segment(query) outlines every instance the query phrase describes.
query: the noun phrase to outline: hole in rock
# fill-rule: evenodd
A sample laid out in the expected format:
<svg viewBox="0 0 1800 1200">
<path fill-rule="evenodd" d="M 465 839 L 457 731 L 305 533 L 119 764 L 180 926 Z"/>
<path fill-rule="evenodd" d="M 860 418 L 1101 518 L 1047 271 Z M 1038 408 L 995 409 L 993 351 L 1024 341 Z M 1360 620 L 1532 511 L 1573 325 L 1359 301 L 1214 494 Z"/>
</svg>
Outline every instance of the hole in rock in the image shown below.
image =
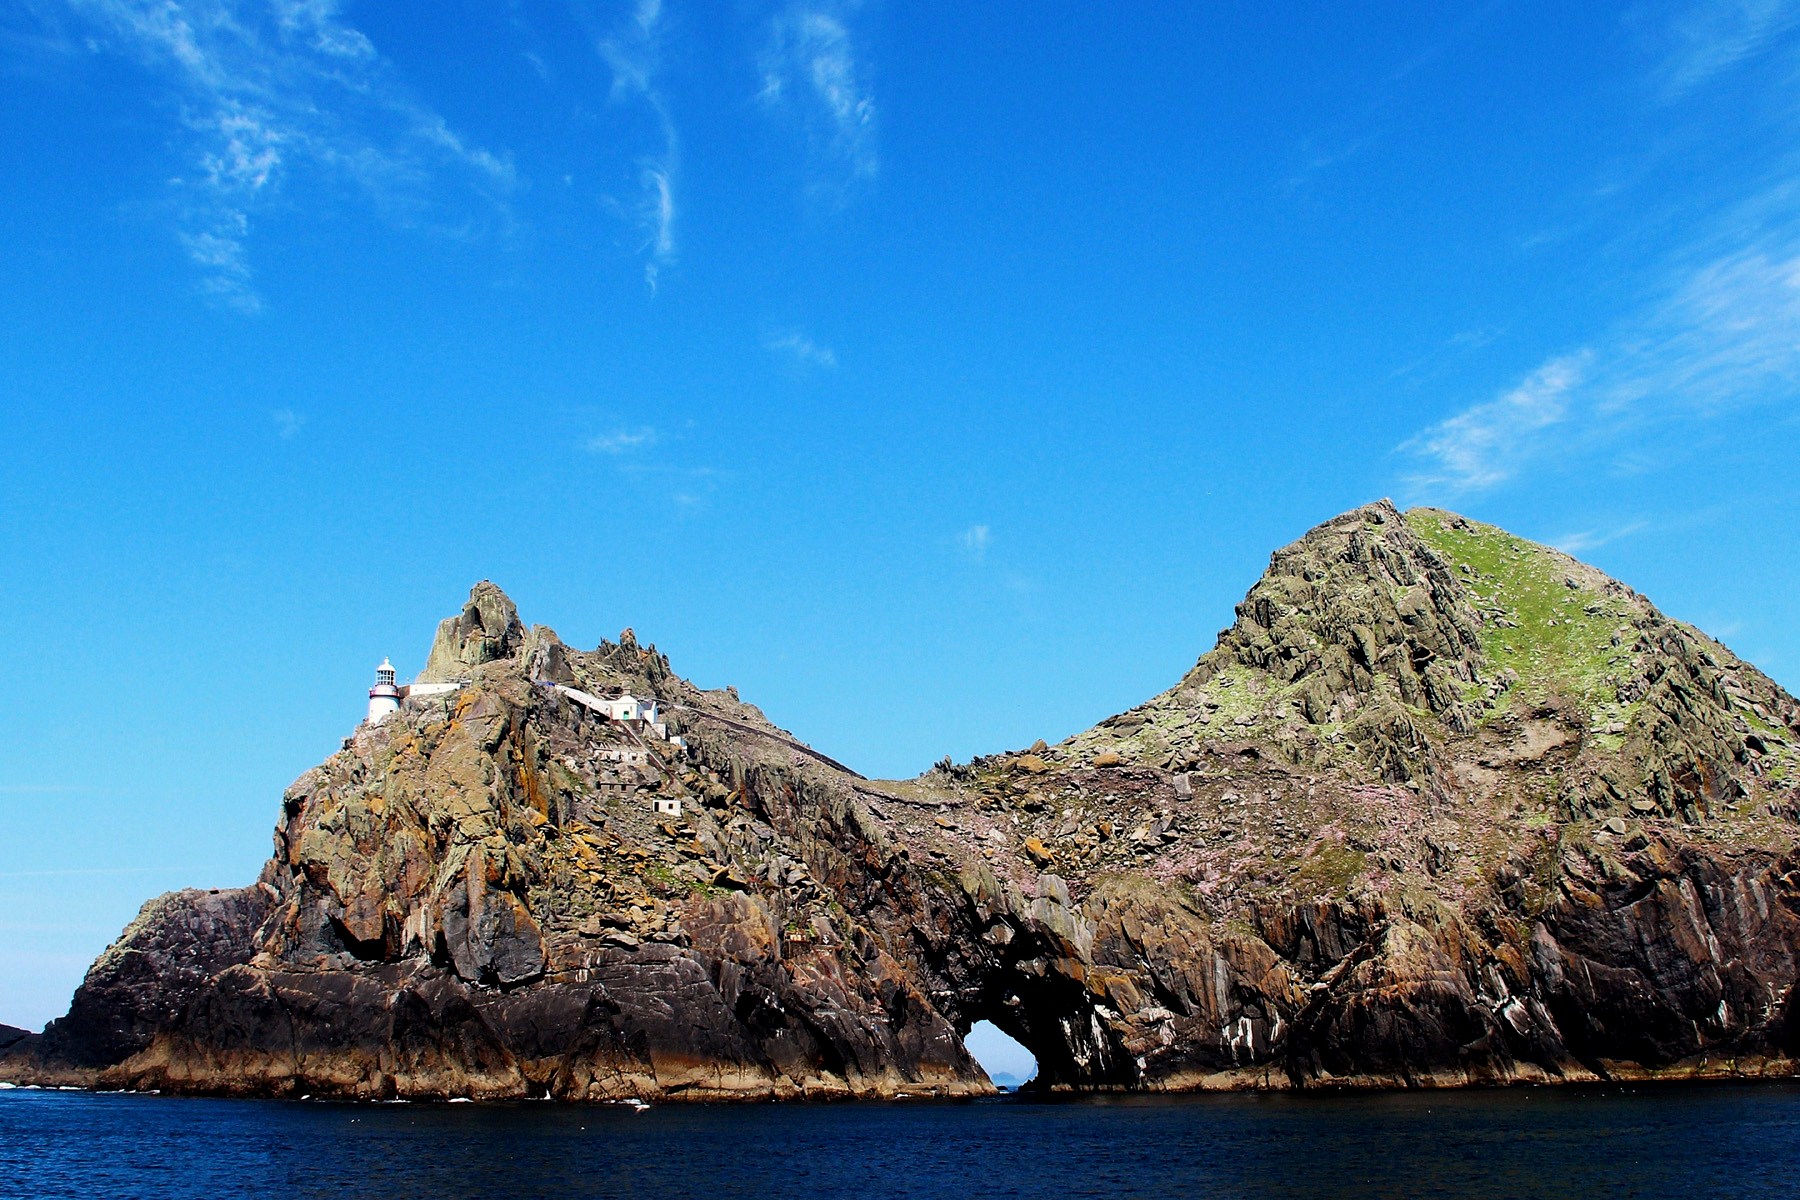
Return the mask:
<svg viewBox="0 0 1800 1200">
<path fill-rule="evenodd" d="M 965 1045 L 973 1057 L 980 1063 L 995 1085 L 1004 1089 L 1016 1089 L 1036 1076 L 1038 1068 L 1037 1059 L 1025 1046 L 990 1022 L 983 1020 L 975 1023 L 965 1039 Z"/>
</svg>

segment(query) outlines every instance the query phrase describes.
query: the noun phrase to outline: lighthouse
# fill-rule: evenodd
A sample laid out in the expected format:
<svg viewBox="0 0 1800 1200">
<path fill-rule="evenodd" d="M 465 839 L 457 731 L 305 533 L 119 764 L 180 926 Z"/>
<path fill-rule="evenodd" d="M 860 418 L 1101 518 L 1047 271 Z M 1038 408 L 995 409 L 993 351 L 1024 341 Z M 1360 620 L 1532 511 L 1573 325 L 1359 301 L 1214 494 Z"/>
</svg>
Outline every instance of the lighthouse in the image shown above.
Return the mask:
<svg viewBox="0 0 1800 1200">
<path fill-rule="evenodd" d="M 377 682 L 368 692 L 369 698 L 367 724 L 376 725 L 399 709 L 402 694 L 395 681 L 395 670 L 390 661 L 385 658 L 377 669 Z"/>
</svg>

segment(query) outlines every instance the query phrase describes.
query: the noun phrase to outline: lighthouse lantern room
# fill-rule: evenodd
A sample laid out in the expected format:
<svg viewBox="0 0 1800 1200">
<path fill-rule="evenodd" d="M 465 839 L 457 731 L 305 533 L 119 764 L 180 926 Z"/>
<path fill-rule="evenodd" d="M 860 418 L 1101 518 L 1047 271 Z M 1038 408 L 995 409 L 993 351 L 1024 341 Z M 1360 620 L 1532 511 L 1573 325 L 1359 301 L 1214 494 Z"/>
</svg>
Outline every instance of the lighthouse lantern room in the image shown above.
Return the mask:
<svg viewBox="0 0 1800 1200">
<path fill-rule="evenodd" d="M 377 669 L 377 682 L 369 691 L 367 724 L 377 724 L 399 709 L 402 694 L 395 681 L 395 670 L 390 661 L 385 658 Z"/>
</svg>

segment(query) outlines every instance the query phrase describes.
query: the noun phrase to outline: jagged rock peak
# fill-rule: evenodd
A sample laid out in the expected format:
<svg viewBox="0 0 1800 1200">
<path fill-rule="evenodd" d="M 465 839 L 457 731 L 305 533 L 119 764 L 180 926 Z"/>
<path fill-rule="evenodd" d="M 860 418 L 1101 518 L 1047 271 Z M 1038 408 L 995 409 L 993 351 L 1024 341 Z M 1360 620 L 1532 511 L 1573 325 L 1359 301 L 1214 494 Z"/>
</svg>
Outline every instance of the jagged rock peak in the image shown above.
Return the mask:
<svg viewBox="0 0 1800 1200">
<path fill-rule="evenodd" d="M 484 579 L 473 587 L 461 612 L 440 622 L 420 681 L 429 683 L 465 680 L 482 665 L 515 659 L 527 679 L 608 688 L 622 687 L 659 694 L 663 685 L 674 679 L 668 658 L 652 645 L 640 645 L 631 629 L 624 629 L 617 644 L 603 640 L 593 651 L 584 653 L 570 649 L 549 626 L 524 626 L 512 600 L 495 584 Z"/>
<path fill-rule="evenodd" d="M 1631 807 L 1694 819 L 1757 794 L 1757 778 L 1783 779 L 1798 766 L 1789 735 L 1800 730 L 1799 706 L 1771 680 L 1698 631 L 1666 617 L 1638 593 L 1563 553 L 1443 510 L 1419 507 L 1403 513 L 1384 500 L 1328 520 L 1276 553 L 1214 648 L 1173 689 L 1070 740 L 1067 751 L 1082 761 L 1124 761 L 1177 770 L 1200 762 L 1209 746 L 1254 742 L 1296 765 L 1366 770 L 1385 782 L 1417 784 L 1441 795 L 1457 789 L 1458 763 L 1505 760 L 1494 745 L 1547 736 L 1574 749 L 1553 782 L 1560 813 L 1570 817 L 1602 815 Z"/>
<path fill-rule="evenodd" d="M 553 630 L 546 626 L 533 625 L 525 637 L 523 657 L 527 679 L 568 685 L 575 683 L 576 678 L 572 668 L 570 652 Z"/>
<path fill-rule="evenodd" d="M 472 588 L 467 602 L 459 615 L 447 618 L 439 624 L 421 681 L 429 682 L 447 681 L 466 676 L 477 665 L 511 657 L 522 644 L 526 632 L 513 601 L 492 581 L 483 580 Z"/>
<path fill-rule="evenodd" d="M 655 693 L 673 676 L 668 655 L 659 652 L 654 644 L 646 646 L 640 645 L 633 629 L 627 626 L 620 634 L 616 644 L 603 640 L 590 655 L 596 664 L 627 677 L 642 679 L 642 685 Z"/>
<path fill-rule="evenodd" d="M 1428 710 L 1455 728 L 1465 728 L 1471 718 L 1461 702 L 1467 686 L 1476 679 L 1481 651 L 1481 620 L 1447 559 L 1418 535 L 1390 501 L 1384 499 L 1328 520 L 1273 555 L 1268 569 L 1236 610 L 1237 622 L 1221 635 L 1216 649 L 1198 662 L 1186 682 L 1202 685 L 1233 664 L 1268 673 L 1283 684 L 1300 685 L 1295 699 L 1307 720 L 1316 724 L 1343 710 L 1347 697 L 1379 690 L 1389 682 L 1402 704 Z"/>
</svg>

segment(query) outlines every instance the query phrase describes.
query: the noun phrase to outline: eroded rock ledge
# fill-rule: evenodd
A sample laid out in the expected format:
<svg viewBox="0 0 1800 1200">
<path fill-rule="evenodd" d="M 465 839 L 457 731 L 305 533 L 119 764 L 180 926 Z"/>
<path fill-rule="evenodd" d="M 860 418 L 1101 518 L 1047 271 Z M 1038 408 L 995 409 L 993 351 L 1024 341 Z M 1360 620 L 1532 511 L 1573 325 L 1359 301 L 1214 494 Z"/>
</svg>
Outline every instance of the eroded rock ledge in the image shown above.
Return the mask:
<svg viewBox="0 0 1800 1200">
<path fill-rule="evenodd" d="M 1800 971 L 1800 706 L 1763 674 L 1590 567 L 1459 516 L 1381 503 L 1335 518 L 1278 554 L 1213 650 L 1170 691 L 1060 744 L 942 766 L 913 781 L 870 783 L 800 745 L 733 692 L 697 690 L 630 634 L 585 653 L 520 622 L 510 599 L 486 582 L 437 631 L 426 676 L 457 688 L 417 698 L 295 782 L 283 798 L 272 857 L 254 886 L 156 898 L 91 969 L 67 1015 L 38 1036 L 0 1027 L 0 1079 L 248 1095 L 721 1099 L 978 1094 L 992 1089 L 960 1039 L 988 1018 L 1036 1053 L 1043 1087 L 1156 1090 L 1421 1085 L 1793 1073 Z M 579 698 L 627 694 L 659 700 L 667 737 L 601 716 Z"/>
</svg>

